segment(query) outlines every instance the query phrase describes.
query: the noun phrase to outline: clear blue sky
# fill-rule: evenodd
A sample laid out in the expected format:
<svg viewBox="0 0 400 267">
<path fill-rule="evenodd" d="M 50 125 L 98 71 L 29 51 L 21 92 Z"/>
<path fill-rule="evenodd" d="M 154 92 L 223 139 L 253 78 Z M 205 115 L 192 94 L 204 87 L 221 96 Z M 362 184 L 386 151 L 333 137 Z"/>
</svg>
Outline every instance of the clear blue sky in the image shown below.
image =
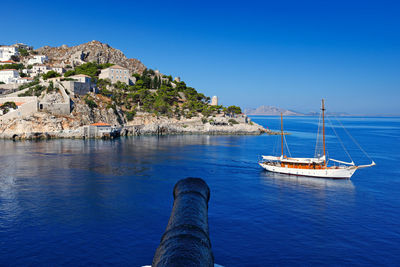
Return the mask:
<svg viewBox="0 0 400 267">
<path fill-rule="evenodd" d="M 343 111 L 353 113 L 400 113 L 400 1 L 305 1 L 189 1 L 23 1 L 2 2 L 2 26 L 0 32 L 0 43 L 9 44 L 17 41 L 30 44 L 37 48 L 44 45 L 57 46 L 64 44 L 75 45 L 93 40 L 99 40 L 121 50 L 129 57 L 140 59 L 146 66 L 174 76 L 179 76 L 189 85 L 210 96 L 217 94 L 224 105 L 238 104 L 243 108 L 264 105 L 273 105 L 305 112 L 318 109 L 322 97 L 327 98 L 327 106 L 330 111 Z"/>
</svg>

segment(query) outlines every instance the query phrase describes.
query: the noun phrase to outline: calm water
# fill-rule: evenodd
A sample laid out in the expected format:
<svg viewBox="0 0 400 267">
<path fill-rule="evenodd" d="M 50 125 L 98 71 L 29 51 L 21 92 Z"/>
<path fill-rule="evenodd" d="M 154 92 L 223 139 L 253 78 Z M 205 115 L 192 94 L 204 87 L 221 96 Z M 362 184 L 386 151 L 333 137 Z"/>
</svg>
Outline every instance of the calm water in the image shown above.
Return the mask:
<svg viewBox="0 0 400 267">
<path fill-rule="evenodd" d="M 40 142 L 20 142 L 0 141 L 0 265 L 125 265 L 138 266 L 151 263 L 153 255 L 168 221 L 172 205 L 172 189 L 177 180 L 188 176 L 203 177 L 212 189 L 209 210 L 210 232 L 216 263 L 227 266 L 304 265 L 400 265 L 400 118 L 346 118 L 341 120 L 347 128 L 376 162 L 376 167 L 357 171 L 351 181 L 298 178 L 265 173 L 257 164 L 258 155 L 271 153 L 277 140 L 276 136 L 190 136 L 144 137 L 107 141 L 56 140 Z M 285 118 L 285 130 L 294 133 L 286 138 L 293 156 L 313 156 L 317 129 L 316 118 Z M 327 144 L 329 153 L 339 159 L 348 160 L 333 134 L 328 131 Z M 359 164 L 368 164 L 369 160 L 346 138 L 342 138 Z M 275 130 L 279 128 L 279 118 L 256 116 L 253 120 Z"/>
</svg>

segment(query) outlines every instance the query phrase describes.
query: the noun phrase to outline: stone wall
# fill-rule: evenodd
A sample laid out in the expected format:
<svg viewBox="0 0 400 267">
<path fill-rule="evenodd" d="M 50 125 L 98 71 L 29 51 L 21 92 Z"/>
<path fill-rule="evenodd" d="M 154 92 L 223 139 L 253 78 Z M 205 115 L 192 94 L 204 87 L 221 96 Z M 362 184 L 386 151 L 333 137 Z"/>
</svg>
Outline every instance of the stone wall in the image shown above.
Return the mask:
<svg viewBox="0 0 400 267">
<path fill-rule="evenodd" d="M 66 93 L 65 89 L 57 82 L 53 85 L 59 89 L 63 99 L 63 103 L 52 103 L 40 101 L 39 104 L 39 109 L 40 111 L 44 111 L 55 115 L 69 115 L 71 112 L 71 102 L 70 98 Z"/>
<path fill-rule="evenodd" d="M 6 114 L 2 116 L 0 116 L 0 121 L 4 122 L 4 121 L 12 119 L 19 117 L 23 117 L 31 115 L 37 112 L 38 108 L 38 100 L 36 96 L 32 96 L 34 97 L 12 97 L 0 98 L 0 104 L 2 104 L 6 102 L 21 102 L 25 103 L 18 107 L 18 109 L 16 110 L 11 111 Z"/>
</svg>

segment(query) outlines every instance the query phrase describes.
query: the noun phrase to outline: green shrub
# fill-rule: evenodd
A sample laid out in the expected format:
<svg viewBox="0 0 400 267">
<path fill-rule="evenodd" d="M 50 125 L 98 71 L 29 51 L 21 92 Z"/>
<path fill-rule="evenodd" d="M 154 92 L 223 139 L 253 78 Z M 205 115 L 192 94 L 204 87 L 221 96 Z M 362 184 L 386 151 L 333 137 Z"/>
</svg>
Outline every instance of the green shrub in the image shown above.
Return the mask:
<svg viewBox="0 0 400 267">
<path fill-rule="evenodd" d="M 126 117 L 128 121 L 132 121 L 136 113 L 136 111 L 134 110 L 130 111 L 129 111 L 125 113 Z"/>
<path fill-rule="evenodd" d="M 46 88 L 46 87 L 40 85 L 36 85 L 29 88 L 26 92 L 18 94 L 18 96 L 35 96 L 39 97 Z"/>
<path fill-rule="evenodd" d="M 85 102 L 89 107 L 90 109 L 97 108 L 98 106 L 94 100 L 89 97 L 87 97 L 85 98 Z"/>
<path fill-rule="evenodd" d="M 60 77 L 61 75 L 58 73 L 52 70 L 53 71 L 50 71 L 46 73 L 45 72 L 42 76 L 44 80 L 46 80 L 50 78 Z"/>
<path fill-rule="evenodd" d="M 25 49 L 21 48 L 17 50 L 19 51 L 17 52 L 19 52 L 21 56 L 28 56 L 29 54 L 29 52 Z"/>
<path fill-rule="evenodd" d="M 0 106 L 0 110 L 2 110 L 3 114 L 3 115 L 8 113 L 10 109 L 10 108 L 17 109 L 17 104 L 16 106 L 15 102 L 9 101 L 7 102 L 6 102 L 1 105 Z"/>
<path fill-rule="evenodd" d="M 229 118 L 228 123 L 232 125 L 237 124 L 239 124 L 236 120 L 232 119 L 230 119 Z"/>
</svg>

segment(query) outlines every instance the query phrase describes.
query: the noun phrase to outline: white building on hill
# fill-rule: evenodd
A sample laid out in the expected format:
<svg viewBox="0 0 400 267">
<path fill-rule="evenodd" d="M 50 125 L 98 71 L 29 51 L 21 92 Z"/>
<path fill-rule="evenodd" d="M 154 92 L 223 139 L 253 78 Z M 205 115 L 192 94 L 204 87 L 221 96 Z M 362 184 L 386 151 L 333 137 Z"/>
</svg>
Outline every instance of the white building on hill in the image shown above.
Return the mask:
<svg viewBox="0 0 400 267">
<path fill-rule="evenodd" d="M 28 61 L 28 64 L 31 65 L 38 64 L 42 64 L 48 61 L 48 57 L 44 55 L 34 55 L 32 59 L 31 57 Z"/>
<path fill-rule="evenodd" d="M 60 74 L 61 74 L 65 73 L 65 69 L 63 67 L 55 66 L 50 68 L 52 69 L 52 70 Z"/>
<path fill-rule="evenodd" d="M 6 60 L 8 61 L 0 61 L 0 65 L 17 64 L 17 62 L 10 60 Z"/>
<path fill-rule="evenodd" d="M 19 73 L 17 70 L 13 69 L 3 69 L 5 70 L 0 70 L 0 82 L 2 82 L 6 84 L 15 83 L 17 83 L 17 80 L 20 78 Z"/>
<path fill-rule="evenodd" d="M 110 67 L 102 70 L 99 76 L 99 79 L 109 79 L 113 84 L 119 81 L 121 82 L 129 85 L 131 81 L 130 77 L 130 73 L 128 69 L 125 68 L 118 65 L 114 65 Z"/>
<path fill-rule="evenodd" d="M 12 56 L 17 55 L 18 55 L 18 48 L 10 46 L 1 46 L 0 49 L 0 61 L 6 61 L 10 60 Z"/>
<path fill-rule="evenodd" d="M 41 65 L 34 65 L 32 68 L 32 73 L 35 74 L 41 74 L 49 72 L 52 69 L 49 66 L 40 64 Z"/>
</svg>

